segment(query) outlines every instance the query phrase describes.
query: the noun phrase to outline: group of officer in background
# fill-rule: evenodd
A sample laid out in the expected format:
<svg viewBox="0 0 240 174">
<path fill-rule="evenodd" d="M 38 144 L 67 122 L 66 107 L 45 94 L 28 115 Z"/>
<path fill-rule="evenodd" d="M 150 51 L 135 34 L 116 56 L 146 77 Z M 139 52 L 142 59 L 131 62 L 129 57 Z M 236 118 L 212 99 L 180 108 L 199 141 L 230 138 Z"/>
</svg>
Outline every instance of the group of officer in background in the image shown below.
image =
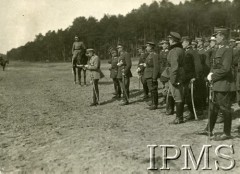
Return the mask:
<svg viewBox="0 0 240 174">
<path fill-rule="evenodd" d="M 147 44 L 138 48 L 139 60 L 137 71 L 142 83 L 144 94 L 143 99 L 152 98 L 150 103 L 148 109 L 153 110 L 157 109 L 159 104 L 158 93 L 158 78 L 162 84 L 163 90 L 162 94 L 164 99 L 160 104 L 166 103 L 166 114 L 170 115 L 174 114 L 174 109 L 176 106 L 176 118 L 169 124 L 180 124 L 186 121 L 197 119 L 203 115 L 205 110 L 209 107 L 208 116 L 208 123 L 205 129 L 197 132 L 197 134 L 210 136 L 214 140 L 223 140 L 231 138 L 231 128 L 232 120 L 231 107 L 233 103 L 238 102 L 240 105 L 239 94 L 239 87 L 240 69 L 239 65 L 240 59 L 240 39 L 233 39 L 229 40 L 229 31 L 225 28 L 214 28 L 215 33 L 209 39 L 197 38 L 193 40 L 188 36 L 181 37 L 179 33 L 175 32 L 171 32 L 167 39 L 162 41 L 157 45 L 153 42 L 147 42 Z M 123 92 L 124 100 L 123 106 L 129 104 L 129 88 L 131 73 L 131 60 L 129 54 L 125 51 L 122 44 L 118 44 L 117 49 L 112 48 L 108 49 L 111 56 L 111 62 L 110 76 L 113 80 L 115 92 L 114 98 L 120 98 Z M 214 136 L 213 129 L 217 120 L 224 123 L 223 135 L 218 136 Z M 184 119 L 183 115 L 185 103 L 189 111 L 189 115 Z M 156 46 L 160 46 L 162 51 L 158 54 L 154 51 Z"/>
<path fill-rule="evenodd" d="M 176 113 L 176 118 L 169 124 L 180 124 L 186 121 L 194 120 L 203 115 L 203 111 L 208 108 L 208 123 L 205 129 L 197 132 L 197 134 L 210 136 L 214 140 L 223 140 L 231 138 L 231 128 L 232 120 L 231 107 L 233 103 L 237 102 L 240 104 L 239 96 L 240 66 L 240 39 L 231 39 L 229 43 L 229 31 L 225 28 L 215 28 L 214 33 L 210 39 L 196 38 L 193 40 L 187 36 L 181 37 L 179 33 L 175 32 L 170 32 L 168 39 L 162 41 L 156 46 L 160 46 L 161 50 L 159 54 L 155 53 L 156 44 L 153 42 L 147 42 L 147 44 L 138 48 L 139 60 L 137 72 L 142 83 L 144 94 L 143 99 L 151 99 L 148 110 L 156 110 L 159 104 L 158 85 L 159 78 L 163 88 L 162 92 L 163 100 L 160 104 L 166 104 L 166 114 L 169 115 Z M 111 56 L 109 63 L 111 64 L 110 71 L 110 76 L 113 81 L 115 93 L 113 98 L 118 99 L 123 99 L 122 105 L 129 105 L 129 95 L 130 79 L 132 75 L 131 71 L 132 63 L 130 56 L 124 48 L 123 44 L 119 43 L 116 48 L 109 48 L 109 53 Z M 93 49 L 87 49 L 87 55 L 90 61 L 85 65 L 79 65 L 81 68 L 90 70 L 93 84 L 93 102 L 90 106 L 95 106 L 99 104 L 99 99 L 98 82 L 101 77 L 100 60 Z M 213 130 L 218 117 L 220 122 L 224 122 L 224 127 L 223 134 L 219 136 L 214 136 Z M 189 111 L 189 115 L 184 119 L 183 115 L 185 103 Z M 173 111 L 176 106 L 176 112 Z"/>
</svg>

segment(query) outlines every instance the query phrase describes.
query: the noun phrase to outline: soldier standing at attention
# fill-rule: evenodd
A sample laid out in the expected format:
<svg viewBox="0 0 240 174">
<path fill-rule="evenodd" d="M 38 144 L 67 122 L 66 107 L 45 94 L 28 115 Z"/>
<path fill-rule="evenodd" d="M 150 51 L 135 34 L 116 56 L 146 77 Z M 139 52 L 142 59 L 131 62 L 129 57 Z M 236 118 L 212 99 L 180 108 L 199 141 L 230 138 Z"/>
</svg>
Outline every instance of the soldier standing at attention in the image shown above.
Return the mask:
<svg viewBox="0 0 240 174">
<path fill-rule="evenodd" d="M 169 71 L 165 69 L 168 67 L 167 56 L 169 52 L 169 42 L 166 40 L 161 40 L 163 41 L 159 44 L 161 44 L 162 50 L 160 51 L 159 58 L 159 71 L 160 81 L 163 85 L 163 95 L 164 99 L 161 103 L 162 105 L 166 103 L 167 93 L 168 89 L 168 85 L 165 85 L 168 83 L 169 79 L 169 73 L 166 72 Z"/>
<path fill-rule="evenodd" d="M 144 77 L 144 72 L 145 68 L 144 65 L 146 61 L 146 59 L 148 55 L 148 53 L 145 53 L 145 46 L 142 46 L 138 48 L 139 59 L 137 71 L 138 74 L 140 79 L 141 79 L 141 84 L 142 82 L 144 94 L 143 99 L 147 99 L 149 96 L 149 90 L 147 85 L 147 81 Z"/>
<path fill-rule="evenodd" d="M 186 36 L 182 37 L 182 44 L 184 51 L 185 49 L 185 54 L 183 64 L 184 71 L 185 75 L 183 80 L 184 92 L 184 100 L 186 103 L 188 107 L 189 112 L 190 112 L 186 120 L 193 120 L 195 119 L 194 114 L 192 102 L 191 97 L 191 87 L 190 83 L 194 83 L 195 77 L 196 76 L 195 69 L 195 65 L 194 60 L 196 57 L 196 53 L 192 48 L 190 44 L 191 42 L 191 38 L 190 40 L 189 36 Z M 194 93 L 196 91 L 193 91 L 193 95 Z"/>
<path fill-rule="evenodd" d="M 237 76 L 236 80 L 237 94 L 237 100 L 239 107 L 240 105 L 240 38 L 238 38 L 237 40 L 236 38 L 236 43 L 237 57 L 238 57 L 237 62 L 238 66 L 237 64 Z"/>
<path fill-rule="evenodd" d="M 130 77 L 132 77 L 131 68 L 132 64 L 130 56 L 125 50 L 124 52 L 123 46 L 122 44 L 118 44 L 117 48 L 119 57 L 118 58 L 118 65 L 117 63 L 118 68 L 118 72 L 117 77 L 119 81 L 123 92 L 124 100 L 122 104 L 121 104 L 122 106 L 130 104 L 129 103 L 129 96 L 130 90 L 129 92 L 130 81 Z"/>
<path fill-rule="evenodd" d="M 72 55 L 73 53 L 72 60 L 72 65 L 74 76 L 74 82 L 76 85 L 76 74 L 77 62 L 78 56 L 84 56 L 83 53 L 84 55 L 85 46 L 83 42 L 79 41 L 79 37 L 77 36 L 75 36 L 75 42 L 73 43 L 72 50 Z M 85 71 L 84 78 L 86 84 L 86 73 Z M 79 84 L 81 84 L 81 80 L 79 76 L 78 79 L 79 77 Z M 81 71 L 80 72 L 81 74 Z"/>
<path fill-rule="evenodd" d="M 197 50 L 197 41 L 196 40 L 192 40 L 191 42 L 191 46 L 193 50 Z"/>
<path fill-rule="evenodd" d="M 175 32 L 170 32 L 169 39 L 170 46 L 170 50 L 168 55 L 167 58 L 168 62 L 170 65 L 170 84 L 169 82 L 170 87 L 170 91 L 174 99 L 176 107 L 176 118 L 169 124 L 180 124 L 184 122 L 183 119 L 184 102 L 183 99 L 183 84 L 184 72 L 183 66 L 184 54 L 184 50 L 182 49 L 181 38 L 180 34 Z"/>
<path fill-rule="evenodd" d="M 205 135 L 209 135 L 213 136 L 213 130 L 217 119 L 218 111 L 221 110 L 223 114 L 224 118 L 224 126 L 222 135 L 213 137 L 212 139 L 218 141 L 229 139 L 231 138 L 231 127 L 232 123 L 231 106 L 231 95 L 236 91 L 236 87 L 234 82 L 233 73 L 231 68 L 233 63 L 233 49 L 227 46 L 227 42 L 228 32 L 226 28 L 215 28 L 216 36 L 216 41 L 219 47 L 217 50 L 213 60 L 213 67 L 207 78 L 212 84 L 213 94 L 213 100 L 210 104 L 210 117 L 208 123 L 206 127 L 203 131 L 198 132 L 198 134 Z"/>
<path fill-rule="evenodd" d="M 209 62 L 208 62 L 210 69 L 212 68 L 213 58 L 217 48 L 216 45 L 216 39 L 213 35 L 210 39 L 209 50 L 208 48 L 207 53 L 209 57 Z"/>
<path fill-rule="evenodd" d="M 98 84 L 100 77 L 100 60 L 98 56 L 97 56 L 92 48 L 88 48 L 90 49 L 87 49 L 86 53 L 90 60 L 89 61 L 88 65 L 83 66 L 88 70 L 90 71 L 90 75 L 93 87 L 93 103 L 89 106 L 96 106 L 101 103 L 99 103 L 99 91 Z"/>
<path fill-rule="evenodd" d="M 158 55 L 154 52 L 155 44 L 152 42 L 147 42 L 146 47 L 146 51 L 148 52 L 148 56 L 146 59 L 144 74 L 144 77 L 147 81 L 147 85 L 149 90 L 151 94 L 152 102 L 151 106 L 147 109 L 152 110 L 156 110 L 158 105 L 158 83 L 157 79 L 158 79 L 159 70 Z"/>
<path fill-rule="evenodd" d="M 121 98 L 121 89 L 120 84 L 117 78 L 118 72 L 118 68 L 117 63 L 118 65 L 118 60 L 117 51 L 115 49 L 111 49 L 110 51 L 109 49 L 111 56 L 111 60 L 108 62 L 111 64 L 110 71 L 110 78 L 114 79 L 113 80 L 114 88 L 115 92 L 115 96 L 112 98 L 119 99 Z"/>
<path fill-rule="evenodd" d="M 202 68 L 202 70 L 201 75 L 199 72 L 198 77 L 196 83 L 197 88 L 199 88 L 195 90 L 198 91 L 198 98 L 199 98 L 197 103 L 199 107 L 197 108 L 198 112 L 198 115 L 203 115 L 203 111 L 206 107 L 207 93 L 206 80 L 205 80 L 209 72 L 210 68 L 208 68 L 206 64 L 206 60 L 208 60 L 207 54 L 205 49 L 204 48 L 203 42 L 203 38 L 196 38 L 197 42 L 198 42 L 198 46 L 197 47 L 200 60 Z"/>
</svg>

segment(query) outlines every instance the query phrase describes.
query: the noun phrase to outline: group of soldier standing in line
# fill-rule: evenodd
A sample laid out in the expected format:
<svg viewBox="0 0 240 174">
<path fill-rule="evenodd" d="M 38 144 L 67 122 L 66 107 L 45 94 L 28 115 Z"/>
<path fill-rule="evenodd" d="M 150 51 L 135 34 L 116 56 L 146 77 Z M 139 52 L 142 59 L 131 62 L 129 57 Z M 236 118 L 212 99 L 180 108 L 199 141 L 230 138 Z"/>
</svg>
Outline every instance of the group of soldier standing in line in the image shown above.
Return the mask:
<svg viewBox="0 0 240 174">
<path fill-rule="evenodd" d="M 170 115 L 174 114 L 174 109 L 176 106 L 176 118 L 169 124 L 180 124 L 198 118 L 208 106 L 208 123 L 205 129 L 197 132 L 200 135 L 208 135 L 214 140 L 223 140 L 231 138 L 231 130 L 232 120 L 231 107 L 233 103 L 237 102 L 240 104 L 239 96 L 240 66 L 240 39 L 231 39 L 229 43 L 229 31 L 225 28 L 215 28 L 214 33 L 210 39 L 197 38 L 193 40 L 188 36 L 181 37 L 179 33 L 175 32 L 170 32 L 168 39 L 161 41 L 157 46 L 161 46 L 161 50 L 159 54 L 155 53 L 156 43 L 150 42 L 138 48 L 139 58 L 137 72 L 142 82 L 144 94 L 143 99 L 151 98 L 148 109 L 152 110 L 156 110 L 159 104 L 158 85 L 158 78 L 162 84 L 164 100 L 160 104 L 166 104 L 166 114 Z M 110 76 L 113 80 L 115 92 L 113 98 L 118 99 L 124 98 L 122 105 L 129 105 L 129 93 L 130 79 L 132 75 L 131 71 L 132 63 L 130 55 L 124 50 L 124 46 L 119 43 L 116 48 L 110 48 L 108 51 L 111 56 L 110 65 L 111 63 Z M 85 65 L 72 65 L 78 66 L 85 70 L 90 70 L 93 84 L 93 102 L 90 106 L 95 106 L 99 104 L 99 98 L 98 81 L 101 77 L 100 60 L 92 48 L 85 50 L 90 61 Z M 218 117 L 220 122 L 224 122 L 224 127 L 223 134 L 218 136 L 214 136 L 213 130 Z M 184 119 L 183 115 L 185 103 L 189 111 L 189 115 Z"/>
</svg>

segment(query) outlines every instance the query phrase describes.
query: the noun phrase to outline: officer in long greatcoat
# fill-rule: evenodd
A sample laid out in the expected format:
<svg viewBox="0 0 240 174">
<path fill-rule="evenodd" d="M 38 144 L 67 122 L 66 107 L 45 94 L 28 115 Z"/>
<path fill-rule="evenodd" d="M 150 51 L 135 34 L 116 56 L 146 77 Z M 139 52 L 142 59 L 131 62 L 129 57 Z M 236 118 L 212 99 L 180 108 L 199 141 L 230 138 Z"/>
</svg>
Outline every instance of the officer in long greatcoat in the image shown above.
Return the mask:
<svg viewBox="0 0 240 174">
<path fill-rule="evenodd" d="M 170 66 L 170 84 L 169 82 L 170 87 L 170 91 L 174 99 L 176 107 L 176 118 L 170 123 L 173 124 L 178 124 L 183 123 L 183 113 L 184 105 L 183 92 L 184 88 L 183 87 L 184 71 L 183 67 L 184 55 L 184 51 L 182 47 L 180 34 L 175 32 L 170 32 L 169 38 L 170 48 L 169 55 L 168 53 L 167 59 Z"/>
<path fill-rule="evenodd" d="M 190 112 L 186 120 L 192 120 L 195 118 L 193 108 L 191 94 L 191 83 L 194 83 L 196 77 L 195 68 L 195 64 L 194 59 L 196 59 L 196 54 L 194 50 L 192 48 L 190 44 L 191 42 L 191 40 L 189 36 L 185 36 L 183 37 L 182 38 L 182 44 L 184 51 L 185 49 L 185 54 L 183 64 L 184 71 L 185 75 L 183 80 L 184 92 L 184 100 L 186 103 L 188 107 L 189 112 Z M 194 89 L 193 92 L 196 92 Z M 194 97 L 193 100 L 194 102 Z"/>
<path fill-rule="evenodd" d="M 199 92 L 199 99 L 198 103 L 199 103 L 198 113 L 199 115 L 203 115 L 203 111 L 206 107 L 207 93 L 206 80 L 205 80 L 210 70 L 211 69 L 207 66 L 206 62 L 208 62 L 209 58 L 207 53 L 205 49 L 204 48 L 204 42 L 203 38 L 196 38 L 196 39 L 198 43 L 198 51 L 200 60 L 202 67 L 202 74 L 199 74 L 197 82 L 197 86 L 198 86 L 200 90 L 196 90 Z"/>
<path fill-rule="evenodd" d="M 231 107 L 232 103 L 231 98 L 233 94 L 236 90 L 232 69 L 233 61 L 233 49 L 228 46 L 227 44 L 228 30 L 225 28 L 215 28 L 216 36 L 216 40 L 219 47 L 216 52 L 213 61 L 213 67 L 207 78 L 212 84 L 213 96 L 212 102 L 210 102 L 210 116 L 207 127 L 202 131 L 198 132 L 198 134 L 209 135 L 213 136 L 213 131 L 217 118 L 219 110 L 221 110 L 223 114 L 224 118 L 224 123 L 223 134 L 219 136 L 212 137 L 213 140 L 219 141 L 229 139 L 231 138 L 231 128 L 232 122 Z"/>
<path fill-rule="evenodd" d="M 151 106 L 147 109 L 152 110 L 156 110 L 158 106 L 158 80 L 157 82 L 159 72 L 159 68 L 158 55 L 157 55 L 154 50 L 155 46 L 156 45 L 152 42 L 147 42 L 146 47 L 146 51 L 148 52 L 148 56 L 146 59 L 144 74 L 144 77 L 147 81 L 147 85 L 149 90 L 151 94 L 152 102 Z"/>
</svg>

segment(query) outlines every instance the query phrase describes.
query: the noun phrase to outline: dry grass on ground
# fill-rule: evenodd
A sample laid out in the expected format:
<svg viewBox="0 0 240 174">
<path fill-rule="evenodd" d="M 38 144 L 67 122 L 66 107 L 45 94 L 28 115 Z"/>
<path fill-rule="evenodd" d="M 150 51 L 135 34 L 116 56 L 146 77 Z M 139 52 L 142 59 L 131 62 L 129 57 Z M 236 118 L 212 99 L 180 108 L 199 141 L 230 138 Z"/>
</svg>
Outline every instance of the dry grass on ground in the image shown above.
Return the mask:
<svg viewBox="0 0 240 174">
<path fill-rule="evenodd" d="M 182 144 L 191 144 L 197 157 L 204 143 L 213 145 L 210 152 L 210 163 L 213 171 L 192 170 L 187 172 L 190 173 L 215 173 L 214 159 L 220 160 L 214 155 L 214 151 L 215 147 L 221 144 L 233 144 L 235 151 L 233 157 L 236 161 L 236 167 L 227 173 L 240 173 L 240 140 L 235 131 L 236 126 L 239 125 L 239 118 L 233 119 L 233 133 L 234 139 L 221 142 L 210 141 L 204 136 L 198 136 L 194 134 L 194 131 L 204 128 L 207 120 L 189 122 L 179 125 L 170 125 L 168 124 L 175 116 L 166 116 L 164 113 L 164 108 L 149 112 L 146 108 L 147 104 L 141 100 L 142 94 L 138 89 L 138 79 L 135 73 L 136 67 L 133 67 L 134 76 L 131 80 L 131 104 L 123 107 L 119 107 L 120 101 L 112 100 L 113 85 L 109 77 L 108 64 L 102 62 L 102 69 L 106 77 L 101 80 L 100 85 L 100 94 L 102 105 L 97 107 L 90 107 L 92 87 L 90 85 L 86 87 L 82 87 L 73 84 L 70 63 L 35 63 L 11 62 L 5 72 L 0 71 L 0 168 L 1 173 L 17 173 L 23 171 L 27 173 L 64 173 L 95 174 L 131 174 L 162 173 L 186 173 L 180 170 L 183 166 L 183 154 L 178 160 L 170 162 L 171 171 L 161 171 L 159 170 L 152 172 L 146 170 L 149 165 L 149 150 L 146 145 L 153 144 L 172 144 L 181 147 Z M 162 155 L 159 147 L 156 151 L 157 159 L 157 167 L 161 167 L 161 163 Z M 217 124 L 215 131 L 222 132 L 222 124 Z M 222 165 L 229 165 L 229 162 L 225 160 L 220 161 Z M 217 173 L 224 173 L 222 170 Z"/>
</svg>

